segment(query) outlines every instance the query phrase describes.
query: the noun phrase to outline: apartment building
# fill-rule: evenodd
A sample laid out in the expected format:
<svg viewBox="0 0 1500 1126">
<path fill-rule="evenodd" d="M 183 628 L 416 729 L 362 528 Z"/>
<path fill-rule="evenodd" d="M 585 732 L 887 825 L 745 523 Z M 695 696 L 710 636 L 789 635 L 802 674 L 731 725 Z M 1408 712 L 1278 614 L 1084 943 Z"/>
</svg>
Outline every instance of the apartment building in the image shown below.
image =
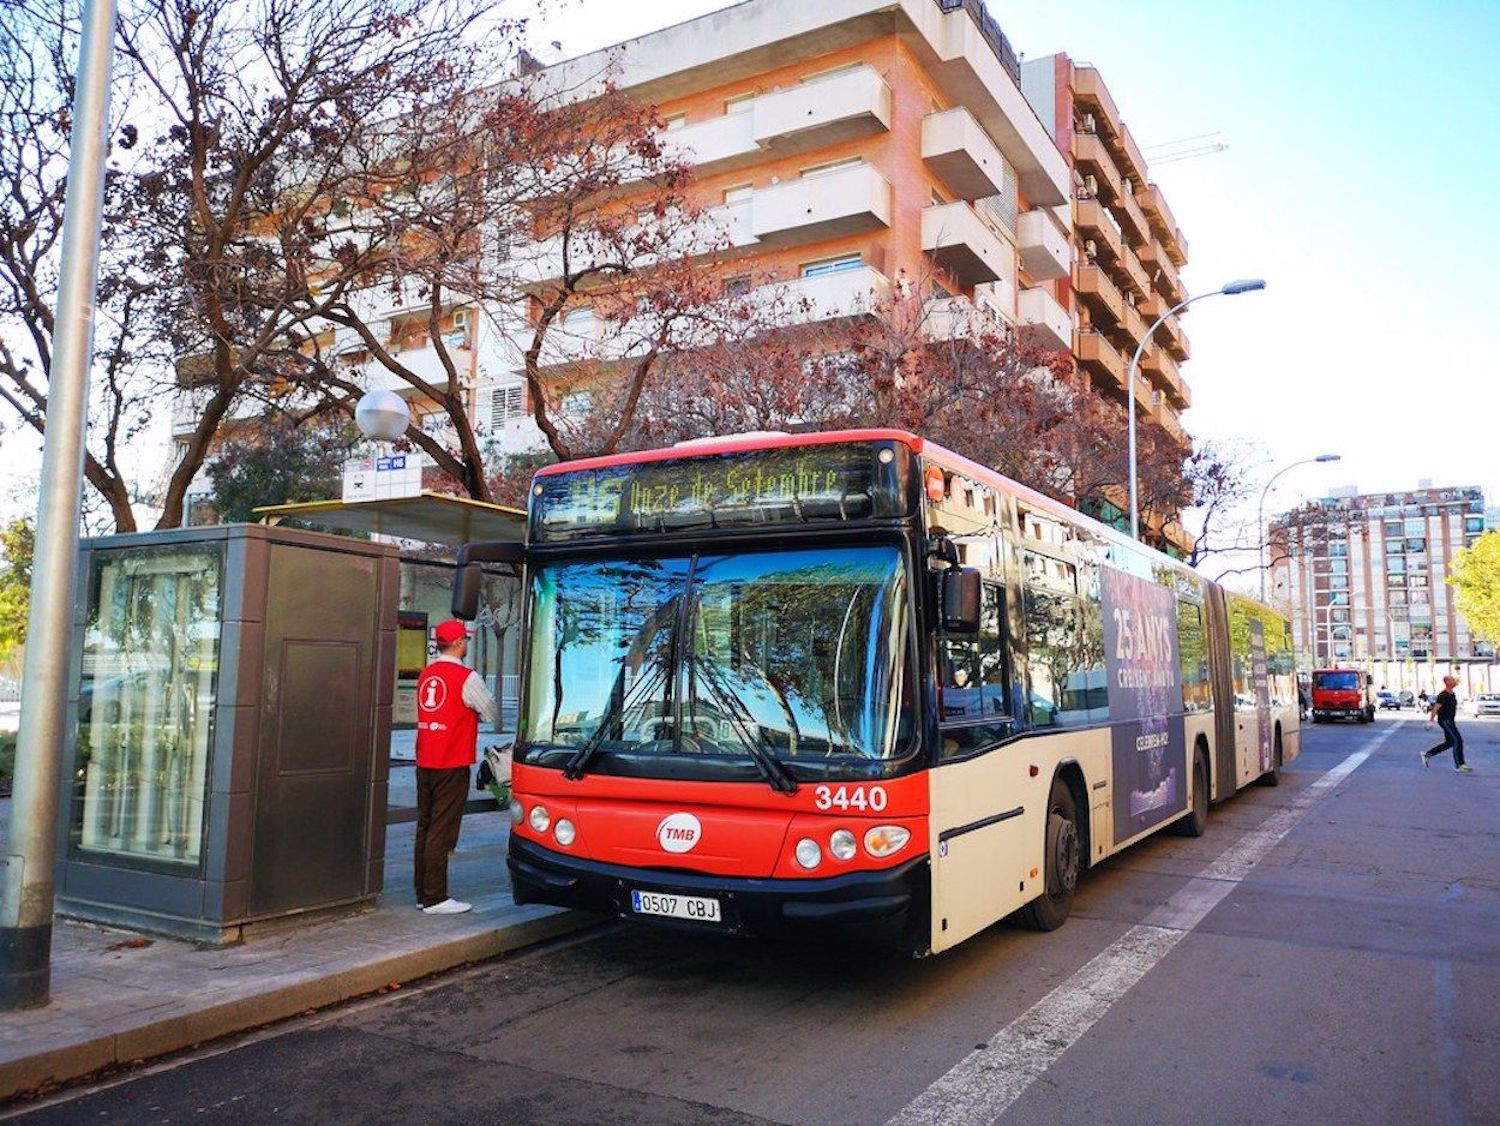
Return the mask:
<svg viewBox="0 0 1500 1126">
<path fill-rule="evenodd" d="M 1077 63 L 1062 53 L 1026 62 L 1021 68 L 1023 90 L 1069 165 L 1072 190 L 1073 263 L 1070 276 L 1062 285 L 1062 301 L 1076 319 L 1073 351 L 1080 368 L 1100 393 L 1124 403 L 1130 359 L 1152 323 L 1187 296 L 1178 271 L 1187 263 L 1187 243 L 1160 188 L 1150 180 L 1146 159 L 1096 67 Z M 1191 405 L 1190 393 L 1179 366 L 1190 358 L 1189 342 L 1175 314 L 1160 325 L 1141 357 L 1136 386 L 1138 417 L 1154 420 L 1185 448 L 1191 444 L 1178 416 Z"/>
<path fill-rule="evenodd" d="M 543 76 L 565 90 L 589 90 L 592 78 L 608 73 L 627 94 L 656 105 L 668 128 L 667 145 L 694 170 L 696 201 L 707 209 L 706 220 L 727 233 L 734 259 L 718 268 L 771 290 L 810 319 L 836 319 L 866 309 L 901 277 L 926 280 L 943 315 L 979 310 L 1019 329 L 1047 348 L 1066 350 L 1072 346 L 1072 322 L 1058 294 L 1071 269 L 1069 168 L 1021 92 L 1019 59 L 978 0 L 840 0 L 812 5 L 792 0 L 751 0 L 596 53 L 561 62 Z M 560 367 L 571 360 L 565 347 L 550 359 Z"/>
<path fill-rule="evenodd" d="M 1483 491 L 1475 486 L 1436 488 L 1425 482 L 1417 490 L 1400 493 L 1359 494 L 1349 487 L 1273 519 L 1269 532 L 1270 590 L 1273 602 L 1291 606 L 1294 636 L 1302 665 L 1312 667 L 1349 660 L 1373 666 L 1382 682 L 1401 687 L 1433 687 L 1439 665 L 1494 660 L 1493 648 L 1474 640 L 1446 582 L 1448 566 L 1457 551 L 1474 543 L 1487 529 Z"/>
</svg>

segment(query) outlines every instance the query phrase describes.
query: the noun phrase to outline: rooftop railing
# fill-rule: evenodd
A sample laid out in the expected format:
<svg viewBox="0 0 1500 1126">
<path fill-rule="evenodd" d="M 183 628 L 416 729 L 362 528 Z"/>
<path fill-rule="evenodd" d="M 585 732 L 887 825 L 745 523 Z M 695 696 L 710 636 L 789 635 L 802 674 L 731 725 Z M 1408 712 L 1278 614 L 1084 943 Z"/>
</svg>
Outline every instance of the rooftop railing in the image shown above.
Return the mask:
<svg viewBox="0 0 1500 1126">
<path fill-rule="evenodd" d="M 946 13 L 964 9 L 976 25 L 981 35 L 991 47 L 1001 64 L 1016 84 L 1020 86 L 1020 65 L 1019 58 L 998 24 L 988 12 L 982 0 L 936 0 L 939 9 Z"/>
</svg>

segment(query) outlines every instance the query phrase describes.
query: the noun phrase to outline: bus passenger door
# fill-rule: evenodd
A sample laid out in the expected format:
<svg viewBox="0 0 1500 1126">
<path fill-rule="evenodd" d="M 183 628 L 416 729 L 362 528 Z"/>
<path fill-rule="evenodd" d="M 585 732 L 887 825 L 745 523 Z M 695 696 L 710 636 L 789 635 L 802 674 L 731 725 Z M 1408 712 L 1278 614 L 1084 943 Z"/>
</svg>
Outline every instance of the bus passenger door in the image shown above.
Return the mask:
<svg viewBox="0 0 1500 1126">
<path fill-rule="evenodd" d="M 1236 709 L 1226 606 L 1223 591 L 1210 585 L 1207 592 L 1206 606 L 1210 624 L 1210 658 L 1215 717 L 1215 730 L 1212 799 L 1219 800 L 1234 794 L 1238 787 L 1238 750 L 1240 739 L 1239 727 L 1244 721 Z"/>
<path fill-rule="evenodd" d="M 1028 754 L 1021 743 L 1003 743 L 1017 730 L 1008 696 L 1008 660 L 1005 642 L 1004 587 L 987 581 L 983 587 L 981 629 L 977 635 L 938 635 L 937 688 L 940 712 L 939 747 L 930 777 L 930 849 L 932 880 L 931 948 L 934 953 L 952 946 L 1020 907 L 1030 897 L 1026 872 L 1040 864 L 1042 833 L 1037 826 L 1038 802 L 1029 799 Z M 1029 843 L 1037 856 L 1026 855 Z"/>
</svg>

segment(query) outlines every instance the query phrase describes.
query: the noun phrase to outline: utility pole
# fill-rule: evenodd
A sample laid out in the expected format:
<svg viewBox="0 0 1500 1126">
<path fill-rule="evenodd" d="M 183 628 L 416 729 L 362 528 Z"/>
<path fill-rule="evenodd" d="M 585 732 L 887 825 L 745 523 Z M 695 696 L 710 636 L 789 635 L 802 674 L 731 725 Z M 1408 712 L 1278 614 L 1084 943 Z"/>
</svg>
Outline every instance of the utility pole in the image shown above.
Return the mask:
<svg viewBox="0 0 1500 1126">
<path fill-rule="evenodd" d="M 60 260 L 60 282 L 55 319 L 55 347 L 48 379 L 46 421 L 10 832 L 0 864 L 0 1010 L 36 1007 L 48 1003 L 61 757 L 64 732 L 80 516 L 89 372 L 92 357 L 94 306 L 102 210 L 116 0 L 86 0 L 83 14 Z"/>
</svg>

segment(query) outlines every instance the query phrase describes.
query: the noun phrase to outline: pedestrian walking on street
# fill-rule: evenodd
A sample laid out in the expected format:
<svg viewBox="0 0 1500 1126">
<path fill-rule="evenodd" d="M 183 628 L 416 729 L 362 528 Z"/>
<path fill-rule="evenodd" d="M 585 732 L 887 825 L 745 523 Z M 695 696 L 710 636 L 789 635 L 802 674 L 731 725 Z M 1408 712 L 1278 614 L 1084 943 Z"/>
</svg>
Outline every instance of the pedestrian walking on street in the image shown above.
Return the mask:
<svg viewBox="0 0 1500 1126">
<path fill-rule="evenodd" d="M 1470 773 L 1472 769 L 1466 764 L 1463 753 L 1464 741 L 1456 723 L 1457 701 L 1454 690 L 1459 680 L 1452 676 L 1445 676 L 1443 680 L 1444 688 L 1433 700 L 1429 710 L 1429 728 L 1435 723 L 1443 732 L 1445 737 L 1443 743 L 1421 753 L 1424 767 L 1428 766 L 1432 757 L 1451 748 L 1457 772 Z"/>
<path fill-rule="evenodd" d="M 417 688 L 418 720 L 416 742 L 417 822 L 414 846 L 414 883 L 418 907 L 427 915 L 459 914 L 471 910 L 470 904 L 449 897 L 447 882 L 448 855 L 457 845 L 469 782 L 469 770 L 476 758 L 479 717 L 495 724 L 499 712 L 480 675 L 462 663 L 468 648 L 468 628 L 459 620 L 446 620 L 433 631 L 440 655 L 420 673 Z"/>
</svg>

